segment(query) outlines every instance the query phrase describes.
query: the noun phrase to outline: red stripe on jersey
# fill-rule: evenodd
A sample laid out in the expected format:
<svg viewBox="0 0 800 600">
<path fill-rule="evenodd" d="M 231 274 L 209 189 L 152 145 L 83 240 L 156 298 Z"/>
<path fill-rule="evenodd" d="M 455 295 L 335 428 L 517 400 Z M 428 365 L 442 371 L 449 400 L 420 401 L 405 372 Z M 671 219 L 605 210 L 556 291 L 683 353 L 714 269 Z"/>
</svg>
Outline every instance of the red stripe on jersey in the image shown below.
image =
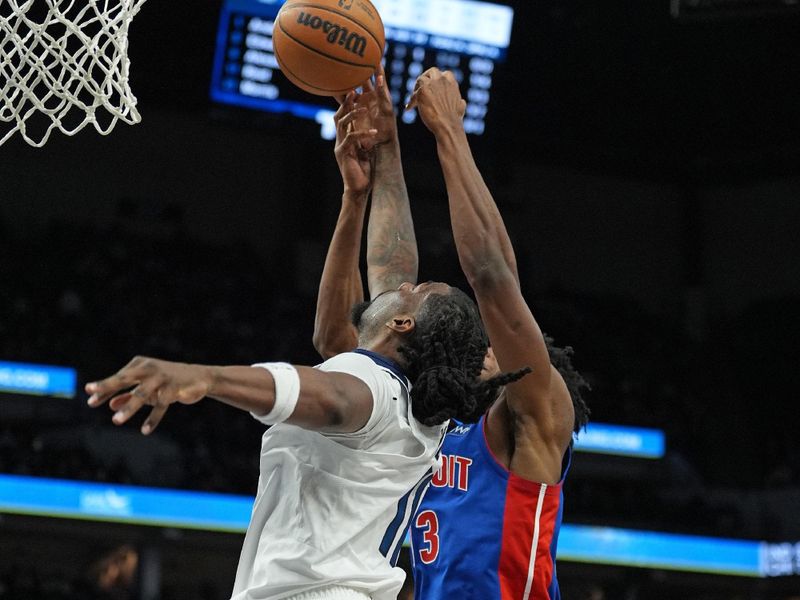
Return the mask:
<svg viewBox="0 0 800 600">
<path fill-rule="evenodd" d="M 561 485 L 544 486 L 510 474 L 507 487 L 501 552 L 498 568 L 502 600 L 549 600 L 548 587 L 552 581 L 554 566 L 550 552 L 560 501 Z"/>
</svg>

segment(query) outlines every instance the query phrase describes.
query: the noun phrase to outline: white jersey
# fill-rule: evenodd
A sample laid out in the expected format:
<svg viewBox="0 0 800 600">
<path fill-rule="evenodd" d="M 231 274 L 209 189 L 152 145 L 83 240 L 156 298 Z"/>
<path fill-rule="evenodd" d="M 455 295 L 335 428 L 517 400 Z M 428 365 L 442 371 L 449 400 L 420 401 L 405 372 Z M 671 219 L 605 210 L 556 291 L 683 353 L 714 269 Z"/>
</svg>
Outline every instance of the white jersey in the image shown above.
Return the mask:
<svg viewBox="0 0 800 600">
<path fill-rule="evenodd" d="M 364 381 L 372 392 L 374 404 L 371 416 L 363 429 L 352 434 L 323 434 L 284 423 L 272 427 L 263 435 L 258 490 L 239 563 L 232 600 L 278 600 L 330 586 L 343 586 L 363 592 L 374 600 L 395 600 L 404 580 L 404 571 L 394 567 L 410 521 L 430 480 L 447 424 L 427 428 L 412 416 L 407 379 L 388 361 L 371 353 L 359 351 L 339 355 L 316 367 L 323 371 L 348 373 Z"/>
</svg>

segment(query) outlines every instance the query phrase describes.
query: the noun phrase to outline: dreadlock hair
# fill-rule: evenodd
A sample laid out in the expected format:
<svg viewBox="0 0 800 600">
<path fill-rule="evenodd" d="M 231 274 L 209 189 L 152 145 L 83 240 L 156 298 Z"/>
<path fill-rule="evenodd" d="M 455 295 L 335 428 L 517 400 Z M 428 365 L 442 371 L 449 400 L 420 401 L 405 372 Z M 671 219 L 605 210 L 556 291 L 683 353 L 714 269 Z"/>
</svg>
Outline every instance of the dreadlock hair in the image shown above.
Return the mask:
<svg viewBox="0 0 800 600">
<path fill-rule="evenodd" d="M 544 333 L 544 338 L 551 362 L 561 375 L 566 383 L 574 408 L 575 418 L 573 430 L 577 433 L 586 426 L 589 420 L 590 411 L 583 396 L 583 391 L 591 391 L 591 386 L 583 376 L 574 368 L 571 358 L 574 353 L 572 346 L 561 347 L 555 346 L 553 338 Z"/>
<path fill-rule="evenodd" d="M 528 367 L 483 381 L 479 379 L 488 347 L 488 340 L 477 309 L 472 299 L 454 287 L 449 295 L 430 295 L 418 316 L 415 328 L 406 343 L 398 349 L 406 360 L 406 373 L 412 383 L 411 399 L 413 413 L 416 419 L 428 426 L 437 425 L 453 418 L 463 422 L 477 422 L 497 397 L 499 387 L 518 380 L 532 370 Z"/>
</svg>

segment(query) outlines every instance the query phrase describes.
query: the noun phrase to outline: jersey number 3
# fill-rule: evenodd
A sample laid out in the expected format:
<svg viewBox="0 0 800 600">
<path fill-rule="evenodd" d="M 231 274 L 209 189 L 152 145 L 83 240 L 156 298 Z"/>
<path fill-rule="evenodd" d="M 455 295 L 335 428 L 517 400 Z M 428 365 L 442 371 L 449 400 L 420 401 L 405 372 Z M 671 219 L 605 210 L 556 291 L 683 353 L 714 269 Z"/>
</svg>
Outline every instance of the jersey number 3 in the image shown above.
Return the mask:
<svg viewBox="0 0 800 600">
<path fill-rule="evenodd" d="M 429 564 L 435 561 L 438 555 L 440 544 L 438 534 L 439 527 L 438 518 L 435 512 L 430 510 L 426 510 L 418 514 L 415 522 L 416 528 L 426 528 L 422 533 L 423 540 L 428 546 L 424 548 L 420 548 L 419 553 L 420 560 L 425 564 Z"/>
</svg>

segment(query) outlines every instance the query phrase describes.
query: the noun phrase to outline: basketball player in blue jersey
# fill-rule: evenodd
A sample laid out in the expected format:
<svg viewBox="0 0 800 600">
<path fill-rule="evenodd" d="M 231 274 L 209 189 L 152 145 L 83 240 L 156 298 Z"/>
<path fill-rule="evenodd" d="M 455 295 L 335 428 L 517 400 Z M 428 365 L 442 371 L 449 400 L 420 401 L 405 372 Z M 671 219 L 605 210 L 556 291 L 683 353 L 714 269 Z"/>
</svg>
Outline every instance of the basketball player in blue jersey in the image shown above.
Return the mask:
<svg viewBox="0 0 800 600">
<path fill-rule="evenodd" d="M 478 299 L 479 308 L 494 347 L 485 358 L 485 376 L 495 375 L 501 367 L 519 372 L 532 368 L 532 374 L 506 386 L 493 402 L 481 406 L 463 422 L 453 421 L 444 445 L 440 466 L 414 520 L 412 531 L 416 599 L 433 600 L 458 597 L 477 600 L 560 599 L 555 570 L 555 553 L 563 505 L 561 489 L 571 458 L 572 436 L 588 421 L 588 410 L 580 394 L 586 383 L 571 366 L 570 351 L 553 347 L 543 335 L 521 295 L 513 250 L 498 210 L 474 162 L 462 125 L 465 105 L 453 76 L 434 69 L 420 77 L 411 102 L 416 105 L 425 124 L 435 135 L 449 194 L 452 224 L 460 261 Z M 391 278 L 382 268 L 391 264 L 399 278 L 414 279 L 416 265 L 403 271 L 403 256 L 416 256 L 405 188 L 396 186 L 391 201 L 382 205 L 374 202 L 382 180 L 402 181 L 395 133 L 377 152 L 398 156 L 397 162 L 387 164 L 390 175 L 378 170 L 369 227 L 385 235 L 368 238 L 368 266 L 384 278 Z M 338 298 L 324 282 L 320 290 L 320 310 L 329 302 L 336 307 L 325 315 L 332 318 L 342 314 L 346 296 L 340 288 Z M 343 259 L 338 269 L 357 274 L 358 237 L 343 242 L 334 238 L 332 251 L 350 243 L 349 264 Z M 329 323 L 325 332 L 332 345 L 348 343 L 346 330 L 340 317 L 338 329 Z M 379 77 L 378 104 L 385 120 L 392 113 Z M 335 262 L 346 255 L 329 255 L 328 260 Z M 386 126 L 373 120 L 379 132 Z"/>
<path fill-rule="evenodd" d="M 420 76 L 409 104 L 416 107 L 423 122 L 434 135 L 448 193 L 452 227 L 461 266 L 475 294 L 496 362 L 492 369 L 514 370 L 529 366 L 532 374 L 506 386 L 486 414 L 475 425 L 460 424 L 449 433 L 439 469 L 412 529 L 417 598 L 444 598 L 522 600 L 555 600 L 560 598 L 555 567 L 556 548 L 563 507 L 562 485 L 570 463 L 573 437 L 588 421 L 588 409 L 580 394 L 586 384 L 571 366 L 568 353 L 550 348 L 521 293 L 515 257 L 505 225 L 474 161 L 462 122 L 466 106 L 452 73 L 431 69 Z"/>
</svg>

